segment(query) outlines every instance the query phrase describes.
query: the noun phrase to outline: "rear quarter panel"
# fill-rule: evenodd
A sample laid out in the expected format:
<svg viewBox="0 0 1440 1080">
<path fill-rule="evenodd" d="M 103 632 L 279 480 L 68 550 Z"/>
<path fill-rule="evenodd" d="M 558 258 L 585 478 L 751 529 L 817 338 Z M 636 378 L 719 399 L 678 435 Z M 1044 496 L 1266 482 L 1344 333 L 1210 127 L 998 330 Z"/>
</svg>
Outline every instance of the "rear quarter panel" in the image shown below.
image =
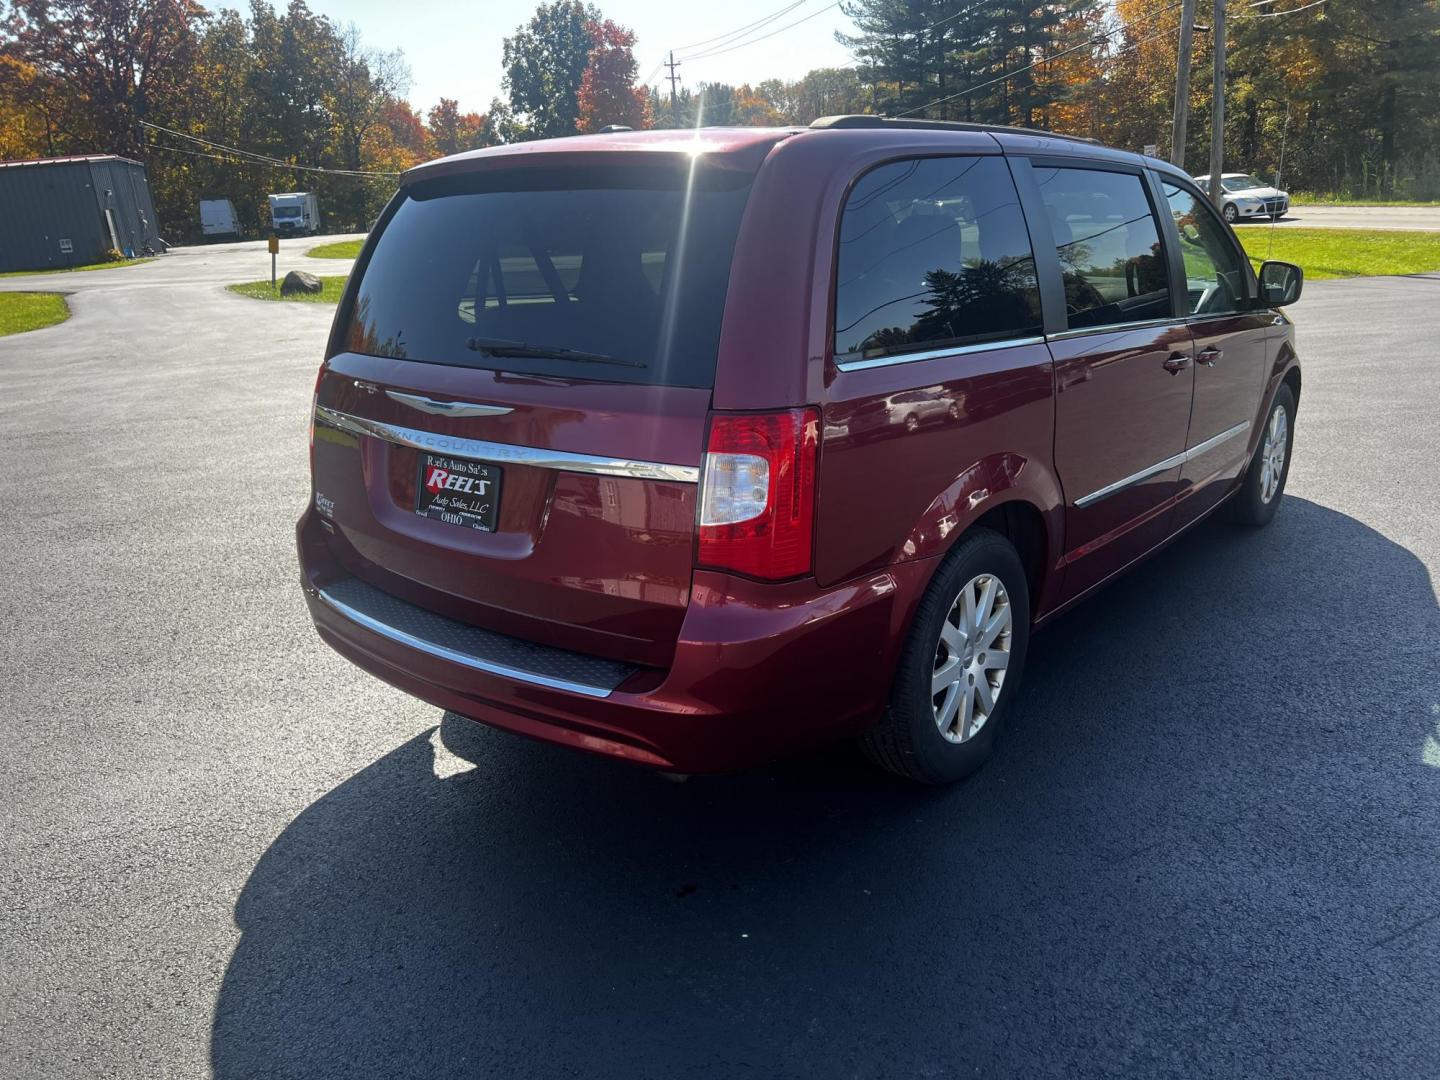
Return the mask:
<svg viewBox="0 0 1440 1080">
<path fill-rule="evenodd" d="M 1040 509 L 1050 541 L 1060 538 L 1062 499 L 1053 472 L 1053 368 L 1047 346 L 1037 343 L 860 371 L 838 372 L 823 408 L 816 574 L 823 585 L 897 562 L 942 554 L 973 521 L 1006 501 L 1020 499 Z M 946 404 L 929 419 L 906 424 L 917 395 Z"/>
</svg>

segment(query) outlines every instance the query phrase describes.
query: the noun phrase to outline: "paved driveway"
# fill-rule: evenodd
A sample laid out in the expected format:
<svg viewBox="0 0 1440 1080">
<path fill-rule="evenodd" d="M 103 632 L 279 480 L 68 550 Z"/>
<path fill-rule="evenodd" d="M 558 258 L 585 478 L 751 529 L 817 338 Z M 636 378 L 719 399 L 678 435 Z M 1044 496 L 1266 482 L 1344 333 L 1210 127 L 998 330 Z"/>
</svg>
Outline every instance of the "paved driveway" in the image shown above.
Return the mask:
<svg viewBox="0 0 1440 1080">
<path fill-rule="evenodd" d="M 149 266 L 75 276 L 72 321 L 0 343 L 0 1040 L 0 1072 L 15 1077 L 500 1077 L 1423 1076 L 1440 1060 L 1440 610 L 1440 473 L 1433 458 L 1440 401 L 1430 329 L 1440 277 L 1311 283 L 1297 315 L 1307 368 L 1289 497 L 1273 527 L 1258 533 L 1207 524 L 1035 640 L 1026 695 L 989 768 L 949 791 L 914 790 L 867 771 L 843 749 L 739 776 L 675 782 L 448 719 L 349 667 L 314 638 L 298 591 L 291 528 L 306 498 L 306 416 L 329 310 L 227 295 L 219 282 L 258 277 L 253 250 L 181 252 Z"/>
</svg>

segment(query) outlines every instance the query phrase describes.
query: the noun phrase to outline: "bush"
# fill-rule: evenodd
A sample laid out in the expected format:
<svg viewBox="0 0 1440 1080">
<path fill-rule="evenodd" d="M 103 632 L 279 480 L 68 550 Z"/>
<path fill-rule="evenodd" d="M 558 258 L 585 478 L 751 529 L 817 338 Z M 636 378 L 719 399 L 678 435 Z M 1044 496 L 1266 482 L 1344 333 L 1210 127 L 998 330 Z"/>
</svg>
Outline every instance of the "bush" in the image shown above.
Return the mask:
<svg viewBox="0 0 1440 1080">
<path fill-rule="evenodd" d="M 127 261 L 125 255 L 118 249 L 112 247 L 108 249 L 102 254 L 101 261 L 108 263 L 119 263 Z"/>
</svg>

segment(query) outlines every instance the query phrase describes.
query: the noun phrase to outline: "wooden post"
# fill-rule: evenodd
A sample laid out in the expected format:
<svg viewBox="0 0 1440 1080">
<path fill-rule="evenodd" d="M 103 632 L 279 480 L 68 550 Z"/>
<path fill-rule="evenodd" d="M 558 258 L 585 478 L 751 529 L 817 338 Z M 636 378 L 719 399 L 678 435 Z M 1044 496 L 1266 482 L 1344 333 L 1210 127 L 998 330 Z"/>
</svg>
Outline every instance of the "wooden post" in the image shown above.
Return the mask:
<svg viewBox="0 0 1440 1080">
<path fill-rule="evenodd" d="M 1225 82 L 1226 38 L 1225 30 L 1226 0 L 1213 0 L 1213 26 L 1214 62 L 1212 92 L 1212 119 L 1209 196 L 1216 209 L 1223 211 L 1223 186 L 1221 180 L 1224 162 Z"/>
<path fill-rule="evenodd" d="M 1177 61 L 1177 75 L 1172 127 L 1172 142 L 1170 162 L 1184 170 L 1190 99 L 1190 85 L 1192 53 L 1196 0 L 1184 0 L 1182 11 Z"/>
</svg>

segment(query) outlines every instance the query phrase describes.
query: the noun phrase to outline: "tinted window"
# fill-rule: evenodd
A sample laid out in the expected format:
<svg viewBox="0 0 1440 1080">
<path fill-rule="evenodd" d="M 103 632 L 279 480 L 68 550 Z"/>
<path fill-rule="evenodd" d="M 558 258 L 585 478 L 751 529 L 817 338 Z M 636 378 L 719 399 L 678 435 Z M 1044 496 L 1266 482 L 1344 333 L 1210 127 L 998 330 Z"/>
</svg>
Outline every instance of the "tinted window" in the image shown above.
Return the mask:
<svg viewBox="0 0 1440 1080">
<path fill-rule="evenodd" d="M 1165 258 L 1156 221 L 1141 177 L 1132 174 L 1075 168 L 1035 169 L 1045 211 L 1049 218 L 1064 279 L 1068 326 L 1072 329 L 1102 326 L 1166 317 L 1172 314 Z"/>
<path fill-rule="evenodd" d="M 588 167 L 583 170 L 515 170 L 418 185 L 407 193 L 385 226 L 362 277 L 346 340 L 350 351 L 507 371 L 668 385 L 711 386 L 732 254 L 751 177 L 697 165 L 692 178 L 688 160 L 684 167 Z M 498 355 L 484 348 L 508 342 L 595 354 L 620 362 L 574 357 Z"/>
<path fill-rule="evenodd" d="M 1177 225 L 1187 284 L 1188 309 L 1192 315 L 1238 311 L 1244 308 L 1246 295 L 1246 271 L 1240 255 L 1223 226 L 1206 201 L 1189 191 L 1164 181 L 1163 189 Z"/>
<path fill-rule="evenodd" d="M 918 159 L 882 166 L 862 176 L 847 201 L 840 225 L 834 349 L 838 357 L 872 356 L 1035 335 L 1041 332 L 1041 311 L 1033 254 L 1014 186 L 1005 162 L 999 156 Z"/>
</svg>

